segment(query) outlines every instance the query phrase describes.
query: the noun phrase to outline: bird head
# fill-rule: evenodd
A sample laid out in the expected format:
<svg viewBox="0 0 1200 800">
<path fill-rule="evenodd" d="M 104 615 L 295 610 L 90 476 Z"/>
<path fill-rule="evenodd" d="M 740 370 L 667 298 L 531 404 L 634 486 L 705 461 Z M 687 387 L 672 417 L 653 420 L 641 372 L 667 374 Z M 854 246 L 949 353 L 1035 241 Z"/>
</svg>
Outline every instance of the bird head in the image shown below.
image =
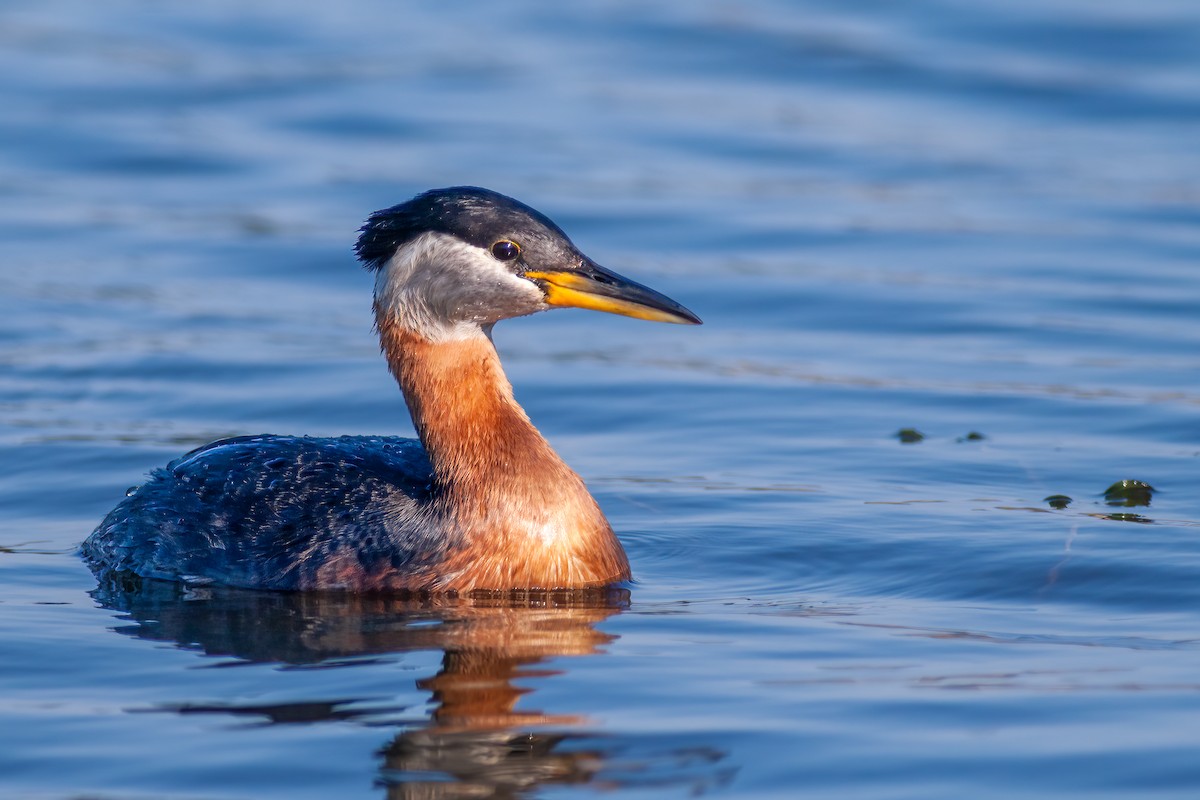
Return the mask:
<svg viewBox="0 0 1200 800">
<path fill-rule="evenodd" d="M 700 324 L 699 317 L 664 295 L 605 268 L 583 254 L 557 225 L 541 213 L 507 196 L 475 186 L 430 190 L 406 202 L 370 215 L 354 249 L 366 268 L 376 272 L 376 307 L 394 315 L 407 328 L 435 340 L 473 335 L 502 319 L 526 315 L 556 307 L 580 307 L 654 321 Z"/>
</svg>

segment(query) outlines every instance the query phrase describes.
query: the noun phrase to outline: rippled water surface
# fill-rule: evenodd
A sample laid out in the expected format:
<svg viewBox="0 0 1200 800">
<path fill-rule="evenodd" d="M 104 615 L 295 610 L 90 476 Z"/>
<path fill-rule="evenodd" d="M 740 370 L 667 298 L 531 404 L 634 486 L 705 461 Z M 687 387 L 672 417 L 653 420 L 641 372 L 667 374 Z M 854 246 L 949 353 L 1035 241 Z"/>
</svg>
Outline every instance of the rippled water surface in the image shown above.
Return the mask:
<svg viewBox="0 0 1200 800">
<path fill-rule="evenodd" d="M 13 2 L 0 8 L 0 700 L 0 795 L 17 798 L 740 797 L 943 798 L 1196 797 L 1200 784 L 1200 9 L 1192 1 L 744 2 L 279 3 Z M 675 296 L 707 322 L 693 329 L 572 311 L 503 323 L 495 335 L 520 401 L 567 461 L 585 477 L 627 546 L 637 580 L 626 591 L 474 603 L 277 595 L 96 581 L 73 549 L 145 471 L 209 439 L 240 433 L 409 434 L 412 428 L 370 330 L 370 282 L 349 251 L 363 217 L 426 188 L 467 183 L 494 187 L 549 213 L 596 260 Z M 1155 487 L 1125 499 L 1103 493 L 1122 479 Z"/>
</svg>

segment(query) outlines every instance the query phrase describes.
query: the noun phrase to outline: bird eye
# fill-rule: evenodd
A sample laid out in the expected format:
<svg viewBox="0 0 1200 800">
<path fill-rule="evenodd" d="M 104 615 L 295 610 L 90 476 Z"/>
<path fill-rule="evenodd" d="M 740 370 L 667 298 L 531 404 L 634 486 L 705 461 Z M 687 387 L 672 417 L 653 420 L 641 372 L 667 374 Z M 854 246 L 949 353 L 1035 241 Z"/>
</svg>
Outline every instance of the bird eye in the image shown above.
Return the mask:
<svg viewBox="0 0 1200 800">
<path fill-rule="evenodd" d="M 501 261 L 510 261 L 516 258 L 520 255 L 520 247 L 516 243 L 509 240 L 500 240 L 493 244 L 491 248 L 491 252 L 494 257 Z"/>
</svg>

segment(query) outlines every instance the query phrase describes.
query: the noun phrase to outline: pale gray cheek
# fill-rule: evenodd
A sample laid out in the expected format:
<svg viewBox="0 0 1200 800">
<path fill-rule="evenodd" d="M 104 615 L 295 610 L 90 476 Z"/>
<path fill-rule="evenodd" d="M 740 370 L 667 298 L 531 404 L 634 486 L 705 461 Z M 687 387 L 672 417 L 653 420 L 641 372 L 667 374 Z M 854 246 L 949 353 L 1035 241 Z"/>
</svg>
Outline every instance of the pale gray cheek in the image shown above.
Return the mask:
<svg viewBox="0 0 1200 800">
<path fill-rule="evenodd" d="M 453 273 L 432 273 L 422 277 L 421 283 L 416 292 L 433 315 L 440 320 L 449 321 L 461 321 L 465 318 L 461 310 L 470 304 L 474 288 L 470 284 L 465 285 L 461 275 Z"/>
<path fill-rule="evenodd" d="M 542 291 L 530 281 L 517 277 L 483 250 L 434 234 L 427 234 L 397 254 L 385 275 L 381 275 L 377 284 L 377 297 L 412 328 L 432 333 L 444 326 L 462 323 L 487 325 L 504 318 L 527 315 L 547 308 Z"/>
<path fill-rule="evenodd" d="M 453 286 L 442 287 L 442 297 L 446 299 L 443 309 L 449 319 L 487 324 L 506 318 L 530 314 L 546 308 L 541 290 L 532 283 L 509 274 L 501 274 L 498 270 L 489 274 L 476 275 Z"/>
</svg>

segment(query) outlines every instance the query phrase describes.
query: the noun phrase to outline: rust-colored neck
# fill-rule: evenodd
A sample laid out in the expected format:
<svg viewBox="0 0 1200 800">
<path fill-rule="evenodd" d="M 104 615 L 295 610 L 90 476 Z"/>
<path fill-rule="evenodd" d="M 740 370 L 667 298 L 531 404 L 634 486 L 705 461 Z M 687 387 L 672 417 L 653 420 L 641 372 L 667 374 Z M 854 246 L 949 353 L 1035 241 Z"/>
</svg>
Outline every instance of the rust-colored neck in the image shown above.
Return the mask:
<svg viewBox="0 0 1200 800">
<path fill-rule="evenodd" d="M 430 458 L 441 510 L 463 534 L 466 545 L 447 563 L 439 588 L 467 590 L 601 585 L 630 577 L 623 549 L 581 479 L 560 459 L 517 404 L 490 339 L 483 335 L 436 343 L 399 326 L 393 317 L 377 309 L 377 322 L 387 361 L 403 392 L 419 436 Z"/>
</svg>

